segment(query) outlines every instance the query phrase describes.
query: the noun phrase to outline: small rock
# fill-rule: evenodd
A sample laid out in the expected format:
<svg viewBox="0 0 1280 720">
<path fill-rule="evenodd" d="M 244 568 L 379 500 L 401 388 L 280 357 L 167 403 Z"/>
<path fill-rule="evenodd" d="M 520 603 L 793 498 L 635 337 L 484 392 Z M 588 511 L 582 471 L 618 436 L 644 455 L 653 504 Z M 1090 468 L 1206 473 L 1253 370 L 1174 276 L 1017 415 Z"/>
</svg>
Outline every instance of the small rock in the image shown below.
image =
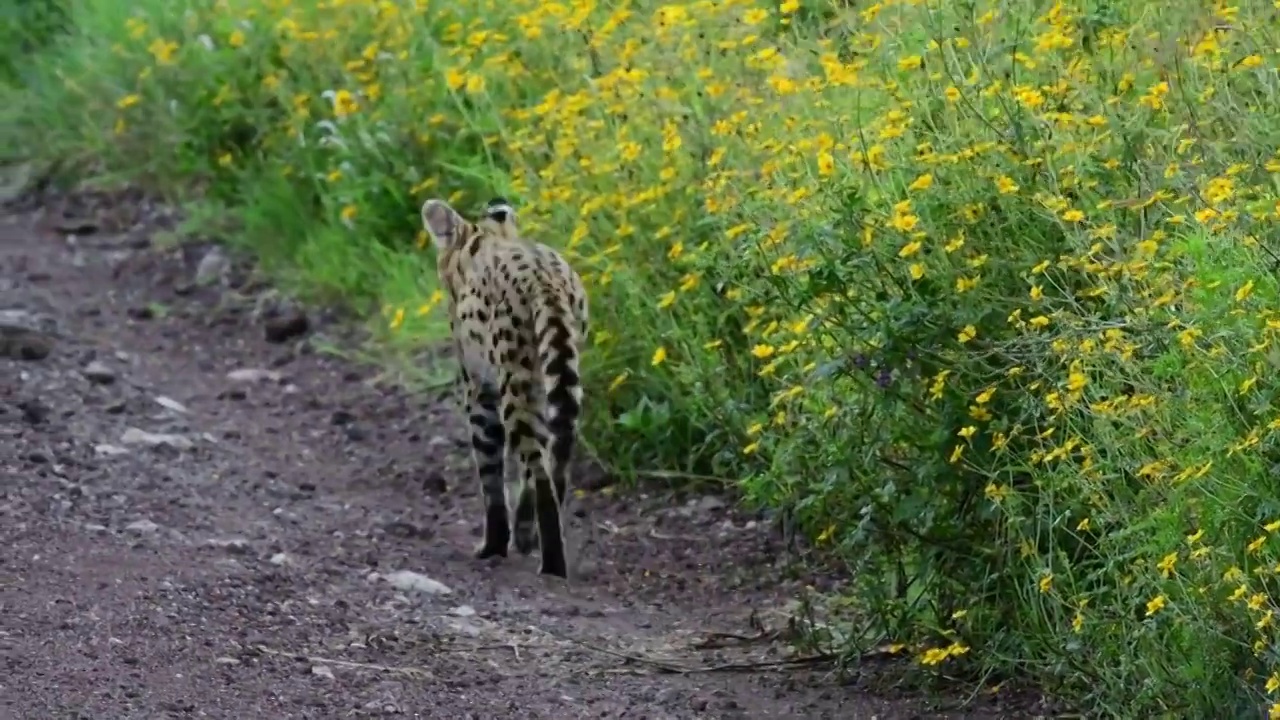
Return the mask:
<svg viewBox="0 0 1280 720">
<path fill-rule="evenodd" d="M 423 479 L 423 489 L 428 493 L 436 495 L 442 494 L 447 491 L 447 483 L 443 474 L 437 471 L 432 470 L 427 472 Z"/>
<path fill-rule="evenodd" d="M 129 453 L 127 449 L 117 446 L 103 443 L 94 446 L 95 454 L 105 457 L 115 456 Z"/>
<path fill-rule="evenodd" d="M 281 374 L 276 371 L 258 368 L 243 368 L 231 371 L 226 376 L 228 380 L 235 382 L 260 382 L 265 381 L 278 382 L 281 378 Z"/>
<path fill-rule="evenodd" d="M 472 617 L 476 615 L 476 612 L 474 608 L 468 605 L 462 605 L 452 609 L 450 613 L 458 617 Z"/>
<path fill-rule="evenodd" d="M 23 420 L 29 424 L 34 425 L 39 425 L 45 422 L 52 410 L 38 399 L 28 399 L 19 401 L 16 406 L 22 413 Z"/>
<path fill-rule="evenodd" d="M 219 548 L 234 554 L 246 554 L 250 549 L 248 541 L 243 538 L 234 537 L 232 538 L 215 538 L 206 540 L 205 545 L 210 547 Z"/>
<path fill-rule="evenodd" d="M 462 619 L 453 618 L 449 618 L 445 621 L 456 633 L 470 637 L 478 637 L 482 634 L 482 630 L 475 625 Z"/>
<path fill-rule="evenodd" d="M 10 324 L 0 321 L 0 358 L 6 358 L 15 360 L 34 361 L 42 360 L 51 354 L 54 342 L 52 336 L 43 332 L 15 324 Z"/>
<path fill-rule="evenodd" d="M 152 447 L 167 446 L 180 450 L 192 448 L 193 444 L 191 440 L 180 435 L 156 433 L 152 433 L 130 426 L 121 437 L 121 442 L 126 445 L 146 445 Z"/>
<path fill-rule="evenodd" d="M 407 592 L 412 591 L 432 595 L 447 595 L 453 593 L 450 588 L 442 583 L 419 573 L 402 570 L 381 576 L 395 588 Z"/>
<path fill-rule="evenodd" d="M 224 281 L 230 268 L 230 262 L 220 247 L 214 247 L 209 249 L 201 259 L 197 267 L 194 281 L 196 285 L 207 285 Z"/>
<path fill-rule="evenodd" d="M 215 664 L 227 666 L 235 666 L 241 664 L 240 660 L 233 657 L 223 656 L 215 659 Z"/>
<path fill-rule="evenodd" d="M 291 308 L 284 311 L 278 316 L 267 319 L 264 323 L 264 336 L 267 341 L 273 343 L 283 343 L 291 339 L 304 335 L 310 328 L 310 321 L 305 313 L 295 308 Z"/>
<path fill-rule="evenodd" d="M 334 679 L 334 673 L 329 667 L 321 665 L 316 665 L 311 668 L 311 674 L 330 680 Z"/>
<path fill-rule="evenodd" d="M 161 406 L 179 413 L 190 413 L 189 409 L 179 402 L 166 396 L 156 396 L 155 401 Z"/>
<path fill-rule="evenodd" d="M 145 535 L 154 533 L 159 531 L 160 527 L 155 523 L 147 519 L 142 519 L 130 523 L 125 526 L 123 530 L 139 535 Z"/>
<path fill-rule="evenodd" d="M 274 565 L 280 566 L 285 565 L 290 563 L 290 558 L 286 553 L 280 552 L 271 556 L 269 562 Z"/>
<path fill-rule="evenodd" d="M 718 496 L 708 495 L 700 498 L 697 502 L 696 508 L 700 511 L 705 512 L 712 512 L 722 510 L 727 507 L 726 502 Z"/>
<path fill-rule="evenodd" d="M 64 217 L 54 222 L 54 228 L 61 232 L 71 235 L 88 235 L 96 233 L 99 228 L 97 221 L 91 218 L 83 217 Z"/>
<path fill-rule="evenodd" d="M 87 364 L 81 373 L 92 382 L 98 384 L 105 385 L 113 383 L 116 379 L 116 373 L 110 368 L 103 363 L 95 360 Z"/>
</svg>

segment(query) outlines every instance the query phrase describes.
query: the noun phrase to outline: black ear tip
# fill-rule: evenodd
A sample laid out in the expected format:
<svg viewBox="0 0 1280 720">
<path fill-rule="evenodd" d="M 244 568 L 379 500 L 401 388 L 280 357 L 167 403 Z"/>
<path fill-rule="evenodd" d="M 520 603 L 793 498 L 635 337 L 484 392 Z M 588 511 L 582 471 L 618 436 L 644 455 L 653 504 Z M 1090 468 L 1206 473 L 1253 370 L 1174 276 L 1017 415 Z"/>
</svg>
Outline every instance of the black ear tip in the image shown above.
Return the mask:
<svg viewBox="0 0 1280 720">
<path fill-rule="evenodd" d="M 505 223 L 511 216 L 512 212 L 512 208 L 509 202 L 506 198 L 500 196 L 492 198 L 486 205 L 486 213 L 487 217 L 500 224 Z"/>
</svg>

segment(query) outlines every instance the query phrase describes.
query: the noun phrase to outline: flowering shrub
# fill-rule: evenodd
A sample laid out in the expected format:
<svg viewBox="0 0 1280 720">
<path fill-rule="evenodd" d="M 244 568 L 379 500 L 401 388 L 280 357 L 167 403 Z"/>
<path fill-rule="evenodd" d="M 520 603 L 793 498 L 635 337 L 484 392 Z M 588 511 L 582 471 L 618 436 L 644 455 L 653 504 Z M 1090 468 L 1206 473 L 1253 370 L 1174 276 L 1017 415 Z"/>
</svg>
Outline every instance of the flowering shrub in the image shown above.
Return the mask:
<svg viewBox="0 0 1280 720">
<path fill-rule="evenodd" d="M 568 250 L 593 292 L 588 439 L 622 473 L 655 468 L 734 478 L 748 501 L 790 511 L 812 538 L 841 552 L 856 572 L 845 599 L 851 612 L 931 666 L 944 663 L 1029 677 L 1081 703 L 1128 716 L 1242 714 L 1280 699 L 1275 590 L 1280 584 L 1280 406 L 1280 287 L 1275 274 L 1280 216 L 1279 52 L 1270 37 L 1280 4 L 1058 2 L 1051 5 L 891 0 L 861 7 L 817 0 L 653 2 L 249 0 L 83 4 L 80 32 L 42 60 L 48 82 L 22 93 L 23 117 L 40 125 L 57 151 L 89 148 L 126 173 L 198 182 L 244 225 L 242 240 L 316 289 L 381 304 L 388 338 L 418 343 L 443 336 L 430 263 L 415 244 L 417 204 L 434 194 L 473 208 L 495 193 L 517 200 L 527 233 Z"/>
</svg>

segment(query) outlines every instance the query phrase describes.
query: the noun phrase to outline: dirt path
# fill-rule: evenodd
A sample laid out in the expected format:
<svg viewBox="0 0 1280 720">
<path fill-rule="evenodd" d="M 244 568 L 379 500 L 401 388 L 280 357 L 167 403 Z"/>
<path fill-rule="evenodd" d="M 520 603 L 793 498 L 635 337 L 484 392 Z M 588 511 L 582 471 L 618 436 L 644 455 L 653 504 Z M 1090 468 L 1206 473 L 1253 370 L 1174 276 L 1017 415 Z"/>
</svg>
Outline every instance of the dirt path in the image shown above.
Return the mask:
<svg viewBox="0 0 1280 720">
<path fill-rule="evenodd" d="M 533 557 L 491 567 L 470 558 L 480 521 L 461 427 L 450 404 L 411 398 L 369 382 L 372 371 L 310 349 L 288 311 L 264 321 L 230 289 L 190 285 L 205 250 L 153 248 L 145 202 L 102 199 L 31 212 L 9 211 L 0 221 L 0 322 L 40 329 L 23 339 L 1 339 L 0 430 L 0 714 L 7 718 L 340 718 L 397 715 L 422 718 L 834 718 L 1001 717 L 996 708 L 949 715 L 931 713 L 926 699 L 881 697 L 822 671 L 660 674 L 654 664 L 628 662 L 620 655 L 640 655 L 689 666 L 780 656 L 781 647 L 697 649 L 711 630 L 749 634 L 752 611 L 769 621 L 801 584 L 775 569 L 773 541 L 762 527 L 729 513 L 715 497 L 673 507 L 661 498 L 587 499 L 592 518 L 606 528 L 593 549 L 594 577 L 571 587 L 538 578 Z M 42 358 L 40 338 L 52 339 L 51 352 Z M 312 319 L 310 333 L 331 330 Z"/>
</svg>

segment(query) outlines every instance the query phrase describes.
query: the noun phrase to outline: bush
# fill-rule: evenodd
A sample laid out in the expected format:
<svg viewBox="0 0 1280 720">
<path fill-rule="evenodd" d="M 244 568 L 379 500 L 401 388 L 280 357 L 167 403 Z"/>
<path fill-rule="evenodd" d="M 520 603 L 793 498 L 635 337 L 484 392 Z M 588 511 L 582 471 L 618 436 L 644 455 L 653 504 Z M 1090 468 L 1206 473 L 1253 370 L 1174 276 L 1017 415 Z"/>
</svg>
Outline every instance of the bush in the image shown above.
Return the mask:
<svg viewBox="0 0 1280 720">
<path fill-rule="evenodd" d="M 58 0 L 3 0 L 0 4 L 0 80 L 9 83 L 21 81 L 23 64 L 21 60 L 49 44 L 67 26 L 67 14 L 63 3 Z"/>
<path fill-rule="evenodd" d="M 246 227 L 241 240 L 310 289 L 382 307 L 388 337 L 414 344 L 444 335 L 430 265 L 418 252 L 417 204 L 436 194 L 473 209 L 494 193 L 517 199 L 529 234 L 567 249 L 593 292 L 588 438 L 622 474 L 655 469 L 734 478 L 749 502 L 791 512 L 813 539 L 838 551 L 855 571 L 843 605 L 874 630 L 844 635 L 851 651 L 885 637 L 917 649 L 920 663 L 1031 678 L 1091 709 L 1123 715 L 1240 716 L 1280 691 L 1274 608 L 1280 504 L 1277 476 L 1277 229 L 1278 63 L 1264 32 L 1280 11 L 1262 0 L 1209 7 L 1078 1 L 1037 8 L 979 0 L 944 5 L 892 0 L 861 8 L 809 0 L 607 4 L 518 0 L 469 4 L 263 0 L 84 2 L 74 13 L 78 34 L 42 59 L 18 102 L 28 129 L 41 128 L 52 152 L 91 151 L 130 176 L 195 184 Z"/>
</svg>

